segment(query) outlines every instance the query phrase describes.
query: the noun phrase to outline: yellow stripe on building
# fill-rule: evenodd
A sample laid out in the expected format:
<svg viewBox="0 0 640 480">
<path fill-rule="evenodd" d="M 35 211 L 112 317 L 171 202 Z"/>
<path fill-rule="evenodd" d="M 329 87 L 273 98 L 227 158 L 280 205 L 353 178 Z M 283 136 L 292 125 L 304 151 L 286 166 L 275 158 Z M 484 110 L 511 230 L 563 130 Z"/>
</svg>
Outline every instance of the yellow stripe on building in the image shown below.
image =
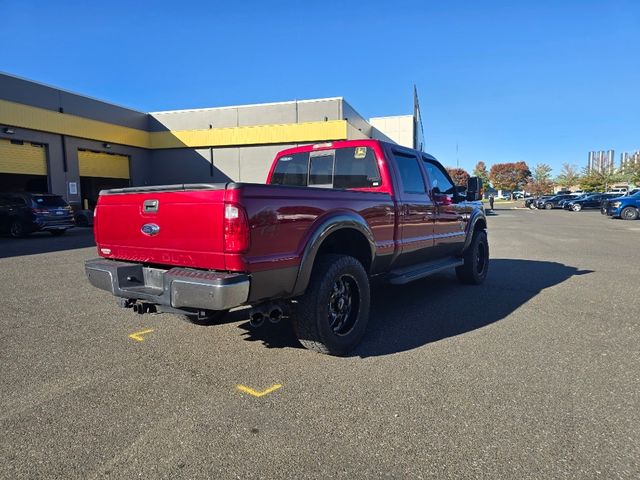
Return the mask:
<svg viewBox="0 0 640 480">
<path fill-rule="evenodd" d="M 93 177 L 130 179 L 129 168 L 129 159 L 127 156 L 80 150 L 78 152 L 79 173 L 81 177 Z"/>
<path fill-rule="evenodd" d="M 47 175 L 46 150 L 44 146 L 37 146 L 27 142 L 21 144 L 17 143 L 12 143 L 10 140 L 0 139 L 0 173 L 24 174 L 37 175 Z"/>
<path fill-rule="evenodd" d="M 121 126 L 77 116 L 12 102 L 0 99 L 0 124 L 53 133 L 125 145 L 148 148 L 149 142 L 149 132 Z"/>
<path fill-rule="evenodd" d="M 193 130 L 178 130 L 163 132 L 154 132 L 150 133 L 151 148 L 157 149 L 168 148 L 219 146 L 275 144 L 284 143 L 312 142 L 347 139 L 347 122 L 343 120 L 335 120 L 333 121 L 324 121 L 289 124 L 279 124 Z"/>
<path fill-rule="evenodd" d="M 111 143 L 153 149 L 193 147 L 259 145 L 289 143 L 308 143 L 322 141 L 347 139 L 347 120 L 338 120 L 287 124 L 277 124 L 194 130 L 183 130 L 159 132 L 150 132 L 121 126 L 68 114 L 7 101 L 0 99 L 0 124 Z"/>
</svg>

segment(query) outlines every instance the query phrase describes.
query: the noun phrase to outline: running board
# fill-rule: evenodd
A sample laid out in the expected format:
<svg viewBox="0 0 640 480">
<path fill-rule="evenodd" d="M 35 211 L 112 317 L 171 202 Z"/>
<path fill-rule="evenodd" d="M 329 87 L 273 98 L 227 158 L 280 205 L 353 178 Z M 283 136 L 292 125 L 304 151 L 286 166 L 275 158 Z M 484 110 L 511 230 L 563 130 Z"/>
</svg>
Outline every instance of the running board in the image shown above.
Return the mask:
<svg viewBox="0 0 640 480">
<path fill-rule="evenodd" d="M 427 262 L 391 271 L 389 274 L 389 282 L 392 284 L 401 285 L 426 277 L 444 270 L 464 265 L 464 260 L 457 258 L 449 258 L 449 259 Z"/>
</svg>

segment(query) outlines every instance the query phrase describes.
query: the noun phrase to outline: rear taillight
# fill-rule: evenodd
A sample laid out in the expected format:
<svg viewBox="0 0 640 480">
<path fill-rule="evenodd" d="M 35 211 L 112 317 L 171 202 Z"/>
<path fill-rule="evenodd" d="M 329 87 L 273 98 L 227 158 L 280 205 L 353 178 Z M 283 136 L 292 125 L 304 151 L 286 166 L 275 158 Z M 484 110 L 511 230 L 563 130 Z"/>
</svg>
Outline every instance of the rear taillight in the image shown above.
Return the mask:
<svg viewBox="0 0 640 480">
<path fill-rule="evenodd" d="M 248 250 L 250 238 L 249 231 L 249 225 L 246 213 L 242 207 L 234 204 L 225 204 L 224 217 L 224 250 L 228 253 L 242 253 Z"/>
</svg>

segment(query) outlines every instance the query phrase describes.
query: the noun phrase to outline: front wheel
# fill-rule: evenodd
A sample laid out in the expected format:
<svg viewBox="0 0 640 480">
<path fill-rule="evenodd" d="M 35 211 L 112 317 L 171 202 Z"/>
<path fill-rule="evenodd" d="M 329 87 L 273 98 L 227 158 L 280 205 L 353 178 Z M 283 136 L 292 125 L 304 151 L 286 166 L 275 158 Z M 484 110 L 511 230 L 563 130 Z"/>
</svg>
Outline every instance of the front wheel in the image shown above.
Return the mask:
<svg viewBox="0 0 640 480">
<path fill-rule="evenodd" d="M 460 282 L 467 284 L 473 284 L 478 285 L 483 283 L 488 273 L 489 261 L 489 249 L 486 231 L 480 230 L 474 233 L 471 243 L 463 255 L 464 264 L 456 268 L 456 274 Z"/>
<path fill-rule="evenodd" d="M 638 219 L 639 215 L 639 213 L 637 209 L 633 207 L 626 207 L 622 209 L 621 214 L 621 218 L 624 220 L 634 220 Z"/>
<path fill-rule="evenodd" d="M 305 293 L 294 306 L 292 321 L 295 333 L 299 341 L 305 348 L 332 355 L 345 355 L 359 344 L 365 333 L 369 315 L 370 301 L 370 290 L 368 276 L 362 264 L 351 256 L 330 254 L 319 257 L 314 268 L 310 282 Z"/>
<path fill-rule="evenodd" d="M 544 208 L 547 210 L 553 209 L 553 205 L 549 203 L 548 203 L 544 205 Z"/>
</svg>

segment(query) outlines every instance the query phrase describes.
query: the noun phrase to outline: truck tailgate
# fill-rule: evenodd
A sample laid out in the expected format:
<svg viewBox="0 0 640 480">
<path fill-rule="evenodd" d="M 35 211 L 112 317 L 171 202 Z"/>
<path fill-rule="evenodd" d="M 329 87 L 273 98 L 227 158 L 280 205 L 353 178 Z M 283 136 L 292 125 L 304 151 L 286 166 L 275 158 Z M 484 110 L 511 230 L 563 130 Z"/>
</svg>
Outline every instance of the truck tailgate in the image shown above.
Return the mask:
<svg viewBox="0 0 640 480">
<path fill-rule="evenodd" d="M 226 184 L 201 186 L 172 186 L 161 189 L 148 188 L 111 190 L 101 193 L 95 213 L 94 230 L 99 253 L 102 257 L 161 265 L 173 265 L 224 270 L 225 266 L 223 236 L 224 199 L 226 190 Z"/>
</svg>

